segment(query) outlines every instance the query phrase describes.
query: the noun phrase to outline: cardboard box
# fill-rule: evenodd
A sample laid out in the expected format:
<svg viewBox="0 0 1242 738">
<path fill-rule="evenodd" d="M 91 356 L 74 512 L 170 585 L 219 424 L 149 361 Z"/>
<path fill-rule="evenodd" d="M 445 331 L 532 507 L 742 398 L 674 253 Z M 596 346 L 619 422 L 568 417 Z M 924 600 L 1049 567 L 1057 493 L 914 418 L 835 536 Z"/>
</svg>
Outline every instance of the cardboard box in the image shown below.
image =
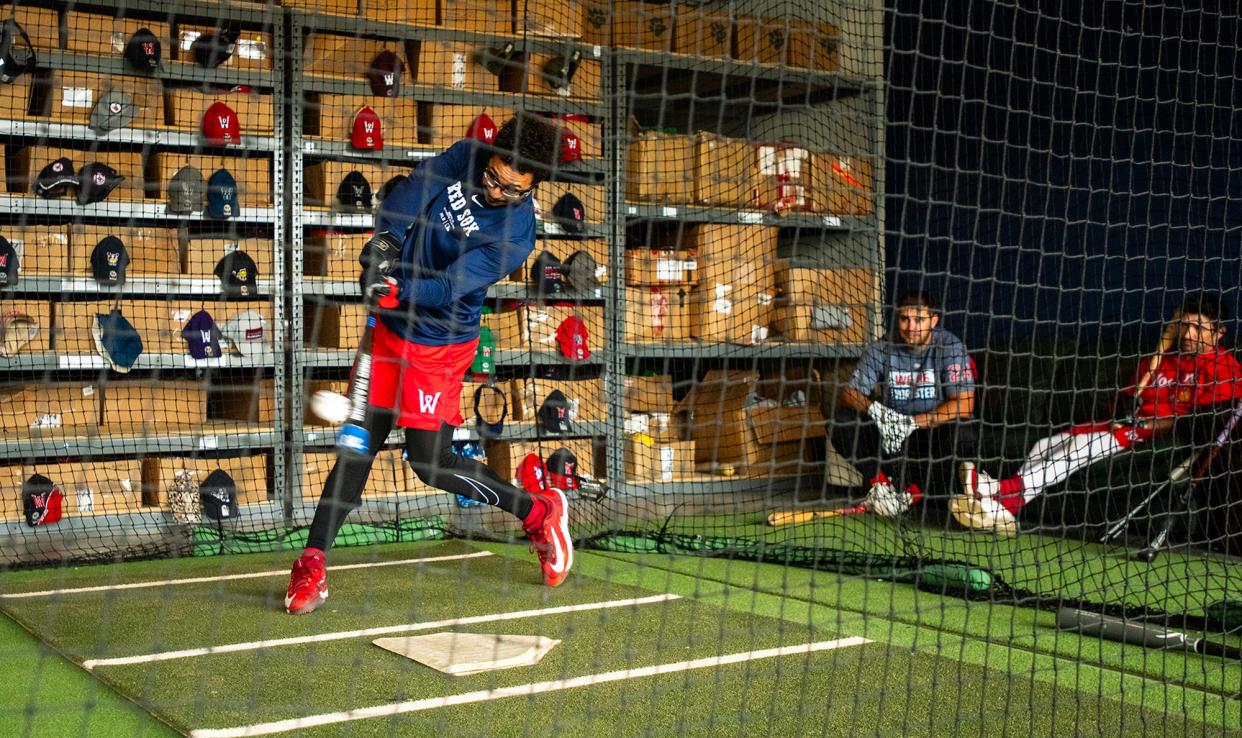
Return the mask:
<svg viewBox="0 0 1242 738">
<path fill-rule="evenodd" d="M 39 353 L 46 352 L 51 349 L 51 339 L 53 332 L 52 303 L 45 300 L 15 299 L 4 299 L 0 304 L 0 315 L 8 313 L 12 311 L 22 313 L 34 320 L 38 327 L 38 332 L 27 344 L 20 349 L 20 354 Z M 0 357 L 0 368 L 12 360 Z M 26 274 L 23 266 L 21 273 Z"/>
<path fill-rule="evenodd" d="M 102 426 L 111 432 L 134 432 L 162 434 L 174 429 L 181 431 L 202 427 L 207 418 L 207 381 L 166 381 L 124 378 L 107 382 L 102 388 L 103 400 Z"/>
<path fill-rule="evenodd" d="M 576 38 L 581 35 L 585 7 L 577 0 L 523 0 L 523 4 L 516 7 L 525 11 L 517 13 L 516 30 L 519 35 L 526 34 L 538 36 Z"/>
<path fill-rule="evenodd" d="M 738 260 L 739 255 L 744 260 L 759 263 L 771 263 L 775 258 L 780 228 L 766 226 L 705 223 L 695 225 L 685 230 L 684 247 L 693 253 L 698 260 L 723 259 Z"/>
<path fill-rule="evenodd" d="M 30 145 L 21 147 L 12 146 L 6 147 L 6 168 L 9 192 L 33 195 L 34 182 L 40 170 L 49 163 L 61 157 L 68 157 L 78 170 L 91 162 L 101 162 L 113 167 L 125 180 L 111 192 L 103 202 L 140 201 L 144 198 L 141 151 L 100 150 L 93 152 L 84 148 L 70 148 L 55 146 Z"/>
<path fill-rule="evenodd" d="M 811 180 L 816 202 L 822 203 L 823 212 L 844 215 L 869 215 L 874 212 L 874 181 L 872 161 L 865 157 L 852 157 L 814 152 L 810 157 Z"/>
<path fill-rule="evenodd" d="M 613 4 L 597 0 L 584 0 L 582 4 L 582 20 L 580 41 L 584 45 L 596 45 L 608 47 L 612 45 L 612 30 Z"/>
<path fill-rule="evenodd" d="M 771 297 L 775 297 L 773 263 L 769 254 L 761 252 L 749 253 L 742 250 L 741 257 L 700 257 L 695 262 L 696 266 L 695 275 L 696 282 L 695 293 L 701 296 L 728 296 L 728 292 L 750 288 L 766 293 Z"/>
<path fill-rule="evenodd" d="M 21 120 L 32 118 L 35 113 L 31 108 L 34 102 L 35 76 L 27 74 L 23 74 L 9 84 L 0 86 L 0 118 L 8 119 Z"/>
<path fill-rule="evenodd" d="M 304 111 L 303 132 L 306 137 L 321 137 L 330 141 L 350 142 L 355 115 L 363 106 L 370 106 L 382 120 L 382 138 L 385 146 L 414 146 L 418 144 L 418 104 L 412 99 L 318 93 L 307 93 L 307 101 Z"/>
<path fill-rule="evenodd" d="M 559 448 L 566 448 L 578 459 L 578 472 L 580 476 L 597 476 L 596 469 L 602 473 L 604 466 L 596 461 L 595 448 L 590 438 L 554 438 L 536 442 L 486 441 L 484 445 L 488 466 L 503 479 L 515 485 L 521 486 L 516 477 L 517 470 L 524 458 L 531 453 L 535 453 L 545 460 Z"/>
<path fill-rule="evenodd" d="M 759 345 L 768 339 L 768 326 L 773 300 L 772 294 L 761 287 L 747 284 L 717 284 L 712 290 L 692 293 L 690 304 L 690 333 L 692 337 L 707 342 L 746 345 Z"/>
<path fill-rule="evenodd" d="M 755 147 L 754 194 L 752 206 L 762 209 L 768 209 L 779 212 L 818 212 L 823 206 L 815 199 L 814 183 L 811 175 L 810 152 L 804 148 L 780 145 L 761 145 Z"/>
<path fill-rule="evenodd" d="M 490 313 L 484 313 L 481 317 L 481 325 L 488 327 L 492 333 L 497 349 L 528 350 L 525 342 L 524 321 L 524 315 L 521 310 L 505 310 L 500 312 Z"/>
<path fill-rule="evenodd" d="M 270 426 L 275 422 L 275 401 L 274 382 L 270 380 L 253 380 L 251 381 L 221 381 L 213 382 L 208 389 L 207 404 L 207 418 L 214 420 L 231 420 L 246 424 Z"/>
<path fill-rule="evenodd" d="M 254 260 L 258 280 L 269 280 L 274 278 L 274 248 L 272 238 L 225 238 L 193 237 L 185 242 L 183 249 L 185 257 L 183 271 L 186 276 L 197 278 L 215 278 L 215 266 L 228 254 L 240 249 Z"/>
<path fill-rule="evenodd" d="M 304 340 L 308 346 L 332 349 L 355 349 L 359 344 L 368 313 L 362 303 L 331 303 L 307 300 L 304 311 L 305 321 Z"/>
<path fill-rule="evenodd" d="M 163 87 L 158 79 L 133 76 L 115 76 L 91 72 L 64 70 L 52 70 L 41 78 L 34 95 L 33 108 L 38 115 L 50 117 L 51 121 L 81 125 L 88 125 L 97 102 L 110 91 L 117 90 L 128 94 L 136 106 L 136 116 L 126 128 L 158 128 L 164 126 Z"/>
<path fill-rule="evenodd" d="M 691 284 L 696 266 L 695 260 L 687 253 L 671 250 L 644 249 L 639 248 L 625 250 L 625 273 L 627 286 L 655 286 L 672 287 Z"/>
<path fill-rule="evenodd" d="M 362 81 L 376 56 L 385 51 L 392 51 L 401 59 L 405 69 L 402 76 L 402 83 L 413 79 L 411 67 L 407 61 L 404 46 L 400 41 L 391 39 L 378 39 L 314 31 L 306 34 L 303 44 L 302 69 L 303 76 L 323 76 Z"/>
<path fill-rule="evenodd" d="M 114 15 L 72 10 L 68 10 L 65 15 L 66 37 L 66 50 L 71 52 L 120 57 L 128 41 L 138 30 L 146 28 L 159 40 L 164 54 L 168 56 L 173 46 L 169 23 L 157 19 L 119 18 Z"/>
<path fill-rule="evenodd" d="M 243 210 L 248 207 L 270 207 L 273 202 L 273 160 L 267 156 L 252 155 L 242 156 L 226 156 L 199 154 L 176 150 L 155 150 L 148 156 L 145 168 L 147 198 L 163 200 L 167 199 L 167 187 L 175 175 L 183 166 L 192 166 L 198 169 L 206 181 L 219 169 L 226 168 L 236 181 L 239 206 Z"/>
<path fill-rule="evenodd" d="M 588 57 L 589 50 L 577 49 L 583 52 L 579 65 L 568 86 L 564 88 L 554 87 L 543 74 L 544 65 L 560 54 L 533 52 L 524 58 L 521 64 L 510 66 L 499 77 L 499 91 L 556 96 L 581 99 L 601 99 L 602 63 L 597 59 Z"/>
<path fill-rule="evenodd" d="M 738 60 L 753 63 L 772 64 L 825 71 L 837 71 L 839 64 L 839 30 L 827 22 L 814 23 L 799 19 L 741 16 L 736 19 L 735 28 Z"/>
<path fill-rule="evenodd" d="M 411 25 L 434 26 L 437 20 L 437 0 L 362 0 L 363 14 L 367 18 L 385 22 Z"/>
<path fill-rule="evenodd" d="M 7 225 L 0 228 L 0 232 L 10 243 L 18 254 L 20 275 L 63 275 L 70 271 L 71 242 L 65 225 Z"/>
<path fill-rule="evenodd" d="M 754 172 L 755 162 L 751 145 L 746 140 L 726 138 L 707 132 L 700 132 L 695 135 L 694 180 L 694 201 L 699 204 L 730 207 L 744 207 L 750 204 L 754 185 Z"/>
<path fill-rule="evenodd" d="M 673 51 L 674 26 L 673 3 L 654 3 L 623 1 L 612 3 L 611 28 L 611 42 L 613 46 L 668 52 Z"/>
<path fill-rule="evenodd" d="M 691 337 L 691 321 L 690 314 L 693 298 L 687 287 L 642 287 L 638 288 L 626 288 L 625 293 L 626 324 L 625 339 L 629 343 L 682 342 Z"/>
<path fill-rule="evenodd" d="M 475 61 L 477 46 L 461 42 L 442 42 L 426 40 L 408 41 L 406 47 L 412 75 L 419 85 L 441 87 L 458 90 L 494 92 L 498 90 L 498 78 Z"/>
<path fill-rule="evenodd" d="M 38 50 L 56 50 L 60 48 L 60 19 L 58 10 L 34 7 L 29 7 L 24 4 L 17 5 L 15 9 L 11 4 L 0 5 L 0 11 L 6 19 L 15 10 L 15 18 L 30 38 L 31 44 L 36 50 L 36 57 Z"/>
<path fill-rule="evenodd" d="M 55 463 L 51 460 L 33 461 L 18 465 L 0 467 L 0 520 L 24 520 L 22 501 L 22 485 L 32 475 L 41 474 L 58 486 L 64 496 L 62 503 L 62 520 L 79 516 L 132 513 L 141 509 L 141 466 L 138 459 L 120 459 L 122 460 Z"/>
<path fill-rule="evenodd" d="M 377 454 L 363 492 L 364 499 L 414 495 L 443 494 L 440 490 L 434 489 L 419 480 L 408 463 L 402 458 L 400 449 L 385 449 Z M 308 501 L 318 500 L 321 496 L 329 474 L 336 462 L 336 453 L 305 453 L 302 458 L 301 499 Z"/>
<path fill-rule="evenodd" d="M 239 28 L 234 52 L 218 66 L 223 69 L 270 71 L 273 67 L 274 46 L 272 33 L 251 29 Z M 188 24 L 178 24 L 176 30 L 176 44 L 173 59 L 185 62 L 195 62 L 192 45 L 201 35 L 217 33 L 218 29 L 212 26 Z"/>
<path fill-rule="evenodd" d="M 674 413 L 676 404 L 673 399 L 672 377 L 667 375 L 655 376 L 623 376 L 623 402 L 625 409 L 632 413 Z"/>
<path fill-rule="evenodd" d="M 304 426 L 314 426 L 319 427 L 328 426 L 335 427 L 339 423 L 323 418 L 315 413 L 311 405 L 311 398 L 317 391 L 325 391 L 332 392 L 342 395 L 347 395 L 349 382 L 345 380 L 309 380 L 304 383 L 303 414 L 302 422 Z"/>
<path fill-rule="evenodd" d="M 363 248 L 372 235 L 374 231 L 342 231 L 327 229 L 316 229 L 308 232 L 304 242 L 304 255 L 303 270 L 304 276 L 311 278 L 323 278 L 336 281 L 356 281 L 362 271 L 358 259 Z"/>
<path fill-rule="evenodd" d="M 279 4 L 284 7 L 308 12 L 352 16 L 359 15 L 360 5 L 359 0 L 279 0 Z"/>
<path fill-rule="evenodd" d="M 91 257 L 97 244 L 108 236 L 115 236 L 123 242 L 130 259 L 126 272 L 126 277 L 149 276 L 175 276 L 181 273 L 180 249 L 177 230 L 172 228 L 139 227 L 114 224 L 89 223 L 69 225 L 68 229 L 71 246 L 70 274 L 80 277 L 93 277 Z"/>
<path fill-rule="evenodd" d="M 12 384 L 0 385 L 0 400 L 6 411 L 0 414 L 0 430 L 22 436 L 39 431 L 80 430 L 97 427 L 100 423 L 102 407 L 99 386 L 94 384 L 63 382 L 42 382 L 35 384 Z"/>
<path fill-rule="evenodd" d="M 265 502 L 273 498 L 271 483 L 271 459 L 267 453 L 236 457 L 214 458 L 173 456 L 163 457 L 148 457 L 142 460 L 141 472 L 144 504 L 168 509 L 168 491 L 172 488 L 177 472 L 186 471 L 193 473 L 195 483 L 202 484 L 217 468 L 230 476 L 236 488 L 239 506 Z"/>
<path fill-rule="evenodd" d="M 272 327 L 272 303 L 253 301 L 229 301 L 204 299 L 142 300 L 123 299 L 118 301 L 61 302 L 54 312 L 53 345 L 58 353 L 73 355 L 95 355 L 96 347 L 90 332 L 98 314 L 106 314 L 114 307 L 118 307 L 142 338 L 144 354 L 183 354 L 188 357 L 187 344 L 181 334 L 185 324 L 195 312 L 204 308 L 218 325 L 246 311 L 258 312 Z"/>
<path fill-rule="evenodd" d="M 529 283 L 531 270 L 540 253 L 547 251 L 563 263 L 574 253 L 580 250 L 589 253 L 596 262 L 596 278 L 605 285 L 608 280 L 608 267 L 609 259 L 606 241 L 598 239 L 580 241 L 565 239 L 541 239 L 523 265 L 508 276 L 512 282 Z"/>
<path fill-rule="evenodd" d="M 694 186 L 693 178 L 694 174 L 695 140 L 692 136 L 672 135 L 651 131 L 640 134 L 629 146 L 626 163 L 627 181 L 627 199 L 637 201 L 649 201 L 673 203 L 690 203 L 693 198 Z"/>
<path fill-rule="evenodd" d="M 602 378 L 571 381 L 536 378 L 514 379 L 509 386 L 510 419 L 517 422 L 537 421 L 538 409 L 552 391 L 559 390 L 565 395 L 569 404 L 569 421 L 598 421 L 607 418 L 607 401 Z M 474 410 L 471 404 L 471 417 Z"/>
<path fill-rule="evenodd" d="M 180 129 L 201 131 L 203 117 L 208 108 L 218 101 L 226 103 L 236 114 L 242 136 L 272 136 L 274 131 L 276 97 L 270 94 L 222 91 L 205 92 L 192 88 L 166 89 L 164 94 L 165 110 L 165 125 Z"/>
<path fill-rule="evenodd" d="M 771 323 L 774 332 L 789 340 L 818 342 L 828 345 L 866 343 L 870 332 L 871 314 L 877 303 L 874 273 L 866 269 L 814 269 L 788 268 L 783 262 L 777 273 L 778 284 L 782 286 L 782 295 L 776 304 Z"/>
<path fill-rule="evenodd" d="M 508 34 L 514 31 L 515 15 L 512 0 L 439 0 L 439 26 L 481 33 Z"/>
<path fill-rule="evenodd" d="M 654 442 L 637 435 L 628 438 L 625 445 L 625 478 L 630 481 L 642 481 L 665 482 L 687 478 L 695 473 L 695 441 Z"/>
<path fill-rule="evenodd" d="M 560 198 L 566 194 L 572 194 L 582 202 L 585 213 L 585 223 L 606 223 L 607 211 L 606 187 L 602 185 L 591 185 L 574 182 L 546 181 L 539 184 L 534 197 L 537 210 L 545 219 Z"/>
<path fill-rule="evenodd" d="M 675 6 L 673 49 L 675 53 L 692 55 L 698 57 L 727 59 L 731 57 L 733 44 L 733 23 L 728 13 L 693 5 L 679 5 Z"/>
<path fill-rule="evenodd" d="M 437 103 L 424 103 L 419 105 L 417 118 L 418 140 L 423 144 L 438 149 L 444 149 L 466 137 L 471 126 L 478 115 L 485 114 L 491 118 L 497 130 L 514 115 L 514 110 L 507 108 L 489 107 L 469 105 L 457 105 Z"/>
</svg>

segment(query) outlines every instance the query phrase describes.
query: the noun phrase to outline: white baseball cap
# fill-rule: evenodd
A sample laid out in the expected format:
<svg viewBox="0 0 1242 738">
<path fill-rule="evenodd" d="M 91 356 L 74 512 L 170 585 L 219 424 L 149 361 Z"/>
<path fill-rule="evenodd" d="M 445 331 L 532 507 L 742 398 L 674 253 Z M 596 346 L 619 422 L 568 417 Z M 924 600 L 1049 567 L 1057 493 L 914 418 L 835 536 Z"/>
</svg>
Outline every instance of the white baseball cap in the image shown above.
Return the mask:
<svg viewBox="0 0 1242 738">
<path fill-rule="evenodd" d="M 248 311 L 238 315 L 222 324 L 220 328 L 221 335 L 226 340 L 233 351 L 242 355 L 267 352 L 271 350 L 267 322 L 258 312 Z"/>
</svg>

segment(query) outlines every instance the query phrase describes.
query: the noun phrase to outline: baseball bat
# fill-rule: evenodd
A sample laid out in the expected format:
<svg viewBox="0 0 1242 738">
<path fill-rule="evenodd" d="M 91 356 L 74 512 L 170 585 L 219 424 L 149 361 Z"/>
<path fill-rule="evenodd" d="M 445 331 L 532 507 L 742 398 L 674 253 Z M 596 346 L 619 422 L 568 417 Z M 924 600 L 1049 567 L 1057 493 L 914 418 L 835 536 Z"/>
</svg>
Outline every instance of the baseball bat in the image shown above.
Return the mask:
<svg viewBox="0 0 1242 738">
<path fill-rule="evenodd" d="M 1158 496 L 1171 486 L 1180 483 L 1190 470 L 1192 464 L 1199 454 L 1201 450 L 1196 450 L 1170 472 L 1168 478 L 1155 488 L 1129 511 L 1125 516 L 1110 526 L 1100 540 L 1101 543 L 1106 543 L 1122 535 L 1130 523 Z"/>
<path fill-rule="evenodd" d="M 373 310 L 368 312 L 365 327 L 355 356 L 351 381 L 348 393 L 349 407 L 346 419 L 337 433 L 336 446 L 338 451 L 350 452 L 370 456 L 370 434 L 365 425 L 365 419 L 369 396 L 373 360 L 372 353 L 373 331 L 378 319 L 378 314 Z M 397 300 L 393 295 L 385 294 L 378 299 L 379 308 L 390 309 L 397 307 Z"/>
<path fill-rule="evenodd" d="M 1058 628 L 1128 644 L 1133 644 L 1155 649 L 1187 651 L 1199 654 L 1242 660 L 1242 649 L 1201 638 L 1192 638 L 1183 633 L 1153 624 L 1134 621 L 1063 606 L 1057 611 L 1056 622 Z"/>
<path fill-rule="evenodd" d="M 779 526 L 806 523 L 816 519 L 861 514 L 868 512 L 864 502 L 856 505 L 827 510 L 777 511 L 770 514 L 767 519 L 767 524 L 774 527 Z"/>
</svg>

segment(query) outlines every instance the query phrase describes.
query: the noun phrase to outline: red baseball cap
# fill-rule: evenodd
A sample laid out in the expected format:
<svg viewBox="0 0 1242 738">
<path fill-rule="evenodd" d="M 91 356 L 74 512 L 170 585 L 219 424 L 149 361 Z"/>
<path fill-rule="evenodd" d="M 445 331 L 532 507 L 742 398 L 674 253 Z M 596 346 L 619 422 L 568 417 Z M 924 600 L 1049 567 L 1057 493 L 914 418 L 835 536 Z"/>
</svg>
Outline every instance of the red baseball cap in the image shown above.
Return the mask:
<svg viewBox="0 0 1242 738">
<path fill-rule="evenodd" d="M 577 361 L 583 361 L 590 358 L 590 352 L 587 341 L 589 337 L 585 323 L 577 315 L 572 315 L 560 323 L 556 332 L 556 337 L 560 353 L 566 358 Z"/>
<path fill-rule="evenodd" d="M 473 139 L 487 143 L 494 143 L 497 132 L 497 127 L 493 120 L 485 113 L 477 116 L 471 123 L 466 134 L 468 138 Z"/>
<path fill-rule="evenodd" d="M 207 142 L 214 145 L 239 145 L 241 136 L 240 124 L 236 112 L 222 101 L 216 101 L 205 112 L 202 122 L 202 132 Z"/>
<path fill-rule="evenodd" d="M 533 494 L 539 491 L 544 491 L 548 490 L 547 470 L 543 460 L 535 453 L 529 453 L 518 466 L 517 477 L 522 488 L 528 492 Z"/>
<path fill-rule="evenodd" d="M 355 149 L 366 150 L 377 150 L 383 148 L 382 129 L 382 121 L 374 109 L 367 104 L 359 109 L 355 115 L 352 128 L 352 144 Z"/>
<path fill-rule="evenodd" d="M 578 136 L 567 128 L 562 129 L 561 144 L 561 163 L 569 163 L 581 160 L 581 155 L 580 140 Z"/>
</svg>

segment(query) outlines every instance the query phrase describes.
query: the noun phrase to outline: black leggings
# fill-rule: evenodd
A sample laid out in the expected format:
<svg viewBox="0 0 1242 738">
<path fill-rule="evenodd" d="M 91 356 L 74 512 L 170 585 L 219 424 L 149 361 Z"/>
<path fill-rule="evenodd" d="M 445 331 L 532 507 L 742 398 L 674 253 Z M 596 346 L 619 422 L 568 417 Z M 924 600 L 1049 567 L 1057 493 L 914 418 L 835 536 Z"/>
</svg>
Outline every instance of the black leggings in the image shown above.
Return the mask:
<svg viewBox="0 0 1242 738">
<path fill-rule="evenodd" d="M 420 480 L 433 487 L 501 508 L 523 520 L 531 513 L 531 499 L 528 493 L 509 484 L 487 466 L 475 460 L 457 455 L 452 450 L 452 426 L 443 423 L 438 431 L 405 429 L 405 449 L 410 465 Z M 365 423 L 370 433 L 370 456 L 350 455 L 338 458 L 327 479 L 309 531 L 307 547 L 329 550 L 348 513 L 360 506 L 363 491 L 376 453 L 382 448 L 394 424 L 394 412 L 369 406 Z"/>
</svg>

